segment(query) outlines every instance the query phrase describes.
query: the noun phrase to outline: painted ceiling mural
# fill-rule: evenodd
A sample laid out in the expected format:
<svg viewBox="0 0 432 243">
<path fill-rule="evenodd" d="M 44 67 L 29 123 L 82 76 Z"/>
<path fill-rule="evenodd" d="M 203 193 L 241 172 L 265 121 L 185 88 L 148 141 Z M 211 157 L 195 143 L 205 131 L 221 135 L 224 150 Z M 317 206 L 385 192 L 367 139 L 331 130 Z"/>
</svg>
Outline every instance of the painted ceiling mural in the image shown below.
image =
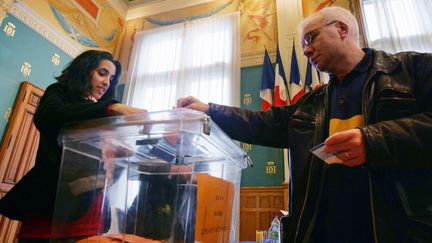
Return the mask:
<svg viewBox="0 0 432 243">
<path fill-rule="evenodd" d="M 152 24 L 157 25 L 162 25 L 160 26 L 166 25 L 170 25 L 184 22 L 189 21 L 191 21 L 215 15 L 219 13 L 228 7 L 233 3 L 234 3 L 234 0 L 230 0 L 222 4 L 216 8 L 203 13 L 199 13 L 195 15 L 187 16 L 187 17 L 168 20 L 164 20 L 162 19 L 149 17 L 145 19 Z"/>
<path fill-rule="evenodd" d="M 251 51 L 261 50 L 265 48 L 270 49 L 275 49 L 278 41 L 277 36 L 276 4 L 274 0 L 241 0 L 239 7 L 241 14 L 240 22 L 241 26 L 241 31 L 242 51 L 246 52 Z"/>
<path fill-rule="evenodd" d="M 162 25 L 168 25 L 197 19 L 230 12 L 239 11 L 240 13 L 240 17 L 242 52 L 246 52 L 265 48 L 275 48 L 277 41 L 276 6 L 275 0 L 221 0 L 193 7 L 187 8 L 157 15 L 145 18 L 144 29 L 159 27 Z"/>
<path fill-rule="evenodd" d="M 37 0 L 39 1 L 25 0 L 26 4 L 46 19 L 57 27 L 72 39 L 82 45 L 84 49 L 95 48 L 103 49 L 112 52 L 114 52 L 120 37 L 124 24 L 124 20 L 111 6 L 106 0 Z"/>
<path fill-rule="evenodd" d="M 189 21 L 221 14 L 233 12 L 237 10 L 239 0 L 219 0 L 217 1 L 213 1 L 185 8 L 175 10 L 158 14 L 152 16 L 148 16 L 143 18 L 144 22 L 143 30 L 161 27 L 161 26 L 175 24 L 187 21 Z"/>
<path fill-rule="evenodd" d="M 349 10 L 354 14 L 355 14 L 353 1 L 351 0 L 302 0 L 303 12 L 303 16 L 306 17 L 313 13 L 318 11 L 326 7 L 334 6 L 338 6 L 343 7 Z"/>
</svg>

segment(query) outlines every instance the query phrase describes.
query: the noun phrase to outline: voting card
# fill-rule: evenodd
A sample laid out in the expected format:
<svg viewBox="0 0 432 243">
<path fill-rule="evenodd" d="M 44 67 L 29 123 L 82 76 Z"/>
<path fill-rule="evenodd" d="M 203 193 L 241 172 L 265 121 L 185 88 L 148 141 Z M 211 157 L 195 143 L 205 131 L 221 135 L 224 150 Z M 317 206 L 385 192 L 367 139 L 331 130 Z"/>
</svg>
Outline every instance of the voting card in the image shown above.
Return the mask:
<svg viewBox="0 0 432 243">
<path fill-rule="evenodd" d="M 315 146 L 309 150 L 311 152 L 316 156 L 323 160 L 324 161 L 329 164 L 339 163 L 343 163 L 341 160 L 337 158 L 335 154 L 331 153 L 330 154 L 325 152 L 325 146 L 324 142 Z"/>
</svg>

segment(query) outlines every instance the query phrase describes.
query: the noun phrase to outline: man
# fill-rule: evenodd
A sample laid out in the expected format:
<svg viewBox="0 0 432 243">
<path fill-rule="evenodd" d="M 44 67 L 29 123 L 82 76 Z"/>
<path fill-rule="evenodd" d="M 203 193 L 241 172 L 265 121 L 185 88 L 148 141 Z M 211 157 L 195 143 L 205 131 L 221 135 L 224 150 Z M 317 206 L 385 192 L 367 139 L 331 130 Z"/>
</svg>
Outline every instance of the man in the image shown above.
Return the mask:
<svg viewBox="0 0 432 243">
<path fill-rule="evenodd" d="M 358 25 L 354 16 L 348 11 L 338 7 L 328 7 L 302 21 L 300 34 L 304 55 L 321 71 L 329 72 L 331 78 L 329 83 L 306 95 L 294 105 L 283 108 L 273 108 L 266 112 L 256 112 L 213 104 L 205 104 L 192 97 L 179 99 L 177 105 L 206 112 L 231 138 L 249 143 L 291 149 L 291 170 L 290 215 L 282 219 L 284 242 L 303 242 L 358 243 L 432 242 L 432 55 L 409 52 L 393 55 L 371 49 L 360 49 L 358 42 Z M 341 163 L 328 164 L 310 153 L 309 149 L 325 141 L 325 153 L 334 154 Z"/>
</svg>

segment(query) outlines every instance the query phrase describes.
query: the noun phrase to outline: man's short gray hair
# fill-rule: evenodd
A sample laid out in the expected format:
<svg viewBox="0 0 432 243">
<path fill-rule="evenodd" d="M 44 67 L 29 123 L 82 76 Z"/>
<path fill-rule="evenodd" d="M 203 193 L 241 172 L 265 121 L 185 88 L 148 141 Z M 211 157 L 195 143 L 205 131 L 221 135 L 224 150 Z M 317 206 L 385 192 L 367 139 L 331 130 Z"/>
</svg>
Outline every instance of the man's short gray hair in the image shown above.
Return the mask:
<svg viewBox="0 0 432 243">
<path fill-rule="evenodd" d="M 344 8 L 340 7 L 326 7 L 317 12 L 314 13 L 303 20 L 299 25 L 299 33 L 301 33 L 306 25 L 315 20 L 319 19 L 321 23 L 326 24 L 336 20 L 340 21 L 348 25 L 350 32 L 351 37 L 359 43 L 359 29 L 357 20 L 355 16 L 349 11 Z"/>
</svg>

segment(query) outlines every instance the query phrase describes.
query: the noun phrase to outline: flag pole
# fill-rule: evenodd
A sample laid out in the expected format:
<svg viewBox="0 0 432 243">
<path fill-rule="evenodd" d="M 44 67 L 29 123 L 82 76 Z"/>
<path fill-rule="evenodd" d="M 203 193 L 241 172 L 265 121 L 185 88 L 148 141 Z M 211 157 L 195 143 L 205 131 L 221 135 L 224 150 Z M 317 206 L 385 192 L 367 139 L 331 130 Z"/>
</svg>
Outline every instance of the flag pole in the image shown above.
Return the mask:
<svg viewBox="0 0 432 243">
<path fill-rule="evenodd" d="M 286 84 L 285 83 L 288 93 L 287 91 L 288 95 L 288 104 L 291 105 L 291 101 L 290 88 L 288 84 L 288 80 Z"/>
<path fill-rule="evenodd" d="M 307 58 L 306 70 L 306 74 L 304 80 L 304 88 L 303 88 L 305 95 L 309 89 L 306 87 L 309 85 L 306 85 L 306 81 L 308 77 L 308 75 L 309 61 Z M 310 79 L 311 85 L 312 86 L 313 79 L 312 70 L 312 66 L 310 69 L 310 77 L 311 75 Z M 312 87 L 310 87 L 311 89 L 309 90 L 312 90 Z"/>
<path fill-rule="evenodd" d="M 320 87 L 323 83 L 321 79 L 321 71 L 317 71 L 319 72 L 319 78 L 318 80 L 319 82 Z"/>
<path fill-rule="evenodd" d="M 290 95 L 291 91 L 290 88 L 291 88 L 289 84 L 291 82 L 288 80 L 286 80 L 286 86 L 288 93 L 288 104 L 291 105 L 291 93 Z M 293 38 L 293 44 L 294 42 L 294 36 Z"/>
</svg>

